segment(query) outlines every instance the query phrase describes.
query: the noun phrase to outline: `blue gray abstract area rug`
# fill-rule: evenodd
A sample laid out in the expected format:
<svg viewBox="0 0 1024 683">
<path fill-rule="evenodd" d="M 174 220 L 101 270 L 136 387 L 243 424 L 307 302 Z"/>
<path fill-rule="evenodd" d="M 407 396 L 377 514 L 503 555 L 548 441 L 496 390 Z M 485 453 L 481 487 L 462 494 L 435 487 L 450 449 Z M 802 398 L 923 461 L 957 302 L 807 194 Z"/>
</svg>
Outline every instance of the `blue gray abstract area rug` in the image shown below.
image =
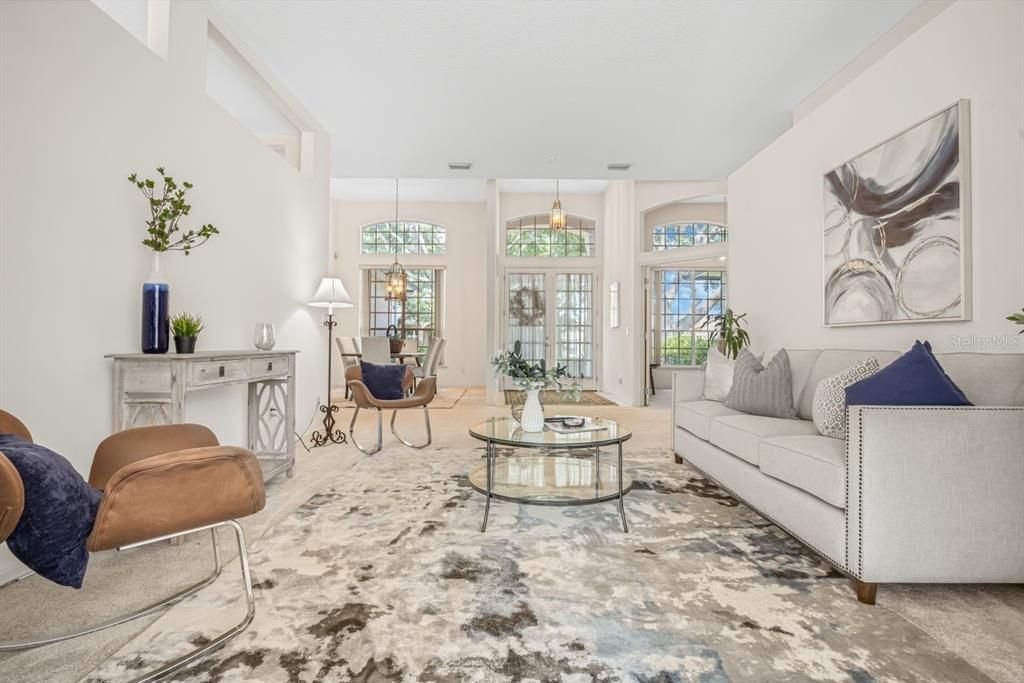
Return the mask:
<svg viewBox="0 0 1024 683">
<path fill-rule="evenodd" d="M 411 450 L 390 446 L 376 456 L 350 459 L 343 473 L 250 547 L 259 610 L 251 628 L 225 647 L 174 676 L 179 681 L 551 681 L 717 682 L 832 681 L 986 681 L 990 680 L 905 619 L 884 608 L 884 589 L 876 608 L 857 603 L 845 580 L 784 534 L 661 449 L 629 449 L 626 469 L 638 482 L 625 501 L 632 532 L 623 535 L 615 504 L 553 508 L 494 502 L 488 532 L 479 532 L 484 499 L 468 485 L 464 474 L 481 462 L 481 448 Z M 191 647 L 238 620 L 243 612 L 237 575 L 229 567 L 215 585 L 176 606 L 99 669 L 88 680 L 126 680 Z"/>
</svg>

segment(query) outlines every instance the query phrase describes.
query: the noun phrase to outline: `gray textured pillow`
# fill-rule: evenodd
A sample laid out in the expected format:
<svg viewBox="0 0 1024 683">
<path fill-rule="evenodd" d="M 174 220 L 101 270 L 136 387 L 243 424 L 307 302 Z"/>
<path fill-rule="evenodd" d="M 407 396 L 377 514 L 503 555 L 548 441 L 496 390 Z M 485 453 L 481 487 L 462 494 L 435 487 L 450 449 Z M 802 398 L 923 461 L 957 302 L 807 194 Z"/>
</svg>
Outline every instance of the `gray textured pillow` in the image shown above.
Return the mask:
<svg viewBox="0 0 1024 683">
<path fill-rule="evenodd" d="M 725 403 L 728 408 L 756 415 L 784 418 L 793 418 L 797 415 L 793 404 L 792 381 L 788 353 L 782 348 L 765 367 L 749 350 L 743 349 L 736 360 L 732 386 Z"/>
</svg>

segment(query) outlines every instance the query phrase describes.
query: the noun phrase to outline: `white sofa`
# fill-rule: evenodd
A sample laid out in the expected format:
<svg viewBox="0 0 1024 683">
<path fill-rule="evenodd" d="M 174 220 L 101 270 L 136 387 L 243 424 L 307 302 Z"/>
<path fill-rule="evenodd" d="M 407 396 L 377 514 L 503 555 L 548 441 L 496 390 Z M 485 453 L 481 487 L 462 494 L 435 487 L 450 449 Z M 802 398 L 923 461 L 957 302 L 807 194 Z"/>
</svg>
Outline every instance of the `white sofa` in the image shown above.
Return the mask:
<svg viewBox="0 0 1024 683">
<path fill-rule="evenodd" d="M 673 442 L 677 462 L 687 461 L 853 579 L 859 600 L 873 604 L 878 582 L 995 582 L 1024 583 L 1024 354 L 957 353 L 937 355 L 946 372 L 976 406 L 972 407 L 912 407 L 848 406 L 849 437 L 843 441 L 819 435 L 810 419 L 814 392 L 819 381 L 873 355 L 883 367 L 901 354 L 889 351 L 789 350 L 797 420 L 746 415 L 702 398 L 704 379 L 702 371 L 678 371 L 673 374 Z"/>
</svg>

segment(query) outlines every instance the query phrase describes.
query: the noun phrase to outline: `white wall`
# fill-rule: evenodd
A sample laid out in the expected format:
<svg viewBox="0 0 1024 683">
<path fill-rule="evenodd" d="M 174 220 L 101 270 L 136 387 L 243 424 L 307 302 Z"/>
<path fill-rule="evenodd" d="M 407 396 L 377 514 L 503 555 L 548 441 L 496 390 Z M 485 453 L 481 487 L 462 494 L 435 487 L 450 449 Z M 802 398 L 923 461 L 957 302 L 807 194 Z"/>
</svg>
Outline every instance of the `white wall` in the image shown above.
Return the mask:
<svg viewBox="0 0 1024 683">
<path fill-rule="evenodd" d="M 619 281 L 620 315 L 620 326 L 614 329 L 606 328 L 603 332 L 604 345 L 602 354 L 603 370 L 603 390 L 614 400 L 625 405 L 633 405 L 636 401 L 636 395 L 643 383 L 641 372 L 643 342 L 642 315 L 639 309 L 641 291 L 637 258 L 641 241 L 637 218 L 634 181 L 612 181 L 604 194 L 604 284 L 601 294 L 602 301 L 607 298 L 607 285 Z"/>
<path fill-rule="evenodd" d="M 125 179 L 132 170 L 150 176 L 161 163 L 175 177 L 193 181 L 191 225 L 212 221 L 223 232 L 187 258 L 177 252 L 162 259 L 171 284 L 171 309 L 202 313 L 209 327 L 200 338 L 200 349 L 252 348 L 253 325 L 262 320 L 277 324 L 279 348 L 299 349 L 297 385 L 300 428 L 311 416 L 315 396 L 324 392 L 326 338 L 317 311 L 304 305 L 328 265 L 328 137 L 315 126 L 314 169 L 303 175 L 269 149 L 205 96 L 206 3 L 171 3 L 169 60 L 165 62 L 90 2 L 0 2 L 0 73 L 2 118 L 0 176 L 0 406 L 22 418 L 40 442 L 65 455 L 82 473 L 87 473 L 95 445 L 111 431 L 111 365 L 103 354 L 139 350 L 141 284 L 149 269 L 150 255 L 141 244 L 147 210 L 142 196 Z M 244 391 L 237 389 L 193 395 L 187 419 L 210 425 L 224 443 L 245 443 Z M 0 581 L 19 571 L 9 558 L 0 557 Z"/>
<path fill-rule="evenodd" d="M 486 346 L 485 314 L 487 301 L 484 283 L 487 269 L 486 248 L 486 202 L 400 202 L 400 215 L 403 219 L 418 220 L 443 225 L 446 229 L 447 253 L 443 255 L 400 255 L 400 262 L 409 269 L 418 266 L 442 266 L 446 269 L 444 303 L 445 366 L 439 369 L 439 382 L 449 385 L 484 385 L 488 369 L 489 351 Z M 385 268 L 393 262 L 392 254 L 362 255 L 360 251 L 361 227 L 367 224 L 394 219 L 394 204 L 386 202 L 335 201 L 332 208 L 334 273 L 342 279 L 358 307 L 339 311 L 336 336 L 360 336 L 360 326 L 366 324 L 362 292 L 365 284 L 361 276 L 360 265 L 378 264 Z M 335 378 L 335 385 L 340 388 L 343 383 L 340 371 Z"/>
<path fill-rule="evenodd" d="M 960 0 L 945 10 L 799 121 L 792 128 L 728 178 L 730 306 L 748 313 L 754 346 L 762 349 L 781 345 L 796 348 L 831 347 L 905 349 L 916 339 L 929 339 L 938 350 L 955 350 L 958 338 L 1003 338 L 1021 342 L 1005 316 L 1024 305 L 1024 222 L 1024 39 L 1024 3 Z M 970 99 L 973 182 L 973 321 L 828 328 L 822 324 L 822 217 L 823 173 L 914 123 L 964 98 Z"/>
</svg>

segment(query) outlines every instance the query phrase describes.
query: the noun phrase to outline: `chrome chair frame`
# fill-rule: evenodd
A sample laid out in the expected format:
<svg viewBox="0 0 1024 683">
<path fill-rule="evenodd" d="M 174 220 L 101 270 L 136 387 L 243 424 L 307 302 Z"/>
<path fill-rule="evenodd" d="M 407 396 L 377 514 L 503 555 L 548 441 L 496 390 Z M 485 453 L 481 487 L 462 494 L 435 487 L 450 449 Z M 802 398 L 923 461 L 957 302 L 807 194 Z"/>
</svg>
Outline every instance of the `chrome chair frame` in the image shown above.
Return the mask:
<svg viewBox="0 0 1024 683">
<path fill-rule="evenodd" d="M 216 534 L 218 527 L 228 526 L 234 531 L 247 606 L 246 616 L 239 623 L 213 638 L 200 647 L 132 680 L 132 683 L 146 683 L 158 680 L 182 668 L 214 651 L 244 631 L 251 623 L 255 614 L 255 602 L 244 534 L 240 525 L 234 520 L 227 521 L 162 536 L 119 547 L 118 551 L 129 550 L 162 541 L 176 539 L 189 534 L 210 530 L 211 534 L 215 567 L 213 573 L 196 583 L 162 600 L 119 617 L 69 633 L 38 639 L 0 643 L 0 652 L 24 650 L 64 641 L 119 625 L 170 607 L 211 584 L 222 574 L 222 564 Z"/>
<path fill-rule="evenodd" d="M 383 427 L 383 410 L 379 408 L 374 408 L 377 413 L 377 437 L 376 442 L 372 448 L 368 449 L 358 442 L 354 434 L 354 427 L 361 408 L 356 405 L 349 427 L 349 436 L 353 444 L 363 453 L 367 455 L 374 455 L 382 449 Z M 421 444 L 415 444 L 407 440 L 396 430 L 395 423 L 399 409 L 393 410 L 390 422 L 390 429 L 393 435 L 403 444 L 414 449 L 422 449 L 432 444 L 432 435 L 428 405 L 422 405 L 423 410 L 427 437 L 426 442 Z"/>
</svg>

